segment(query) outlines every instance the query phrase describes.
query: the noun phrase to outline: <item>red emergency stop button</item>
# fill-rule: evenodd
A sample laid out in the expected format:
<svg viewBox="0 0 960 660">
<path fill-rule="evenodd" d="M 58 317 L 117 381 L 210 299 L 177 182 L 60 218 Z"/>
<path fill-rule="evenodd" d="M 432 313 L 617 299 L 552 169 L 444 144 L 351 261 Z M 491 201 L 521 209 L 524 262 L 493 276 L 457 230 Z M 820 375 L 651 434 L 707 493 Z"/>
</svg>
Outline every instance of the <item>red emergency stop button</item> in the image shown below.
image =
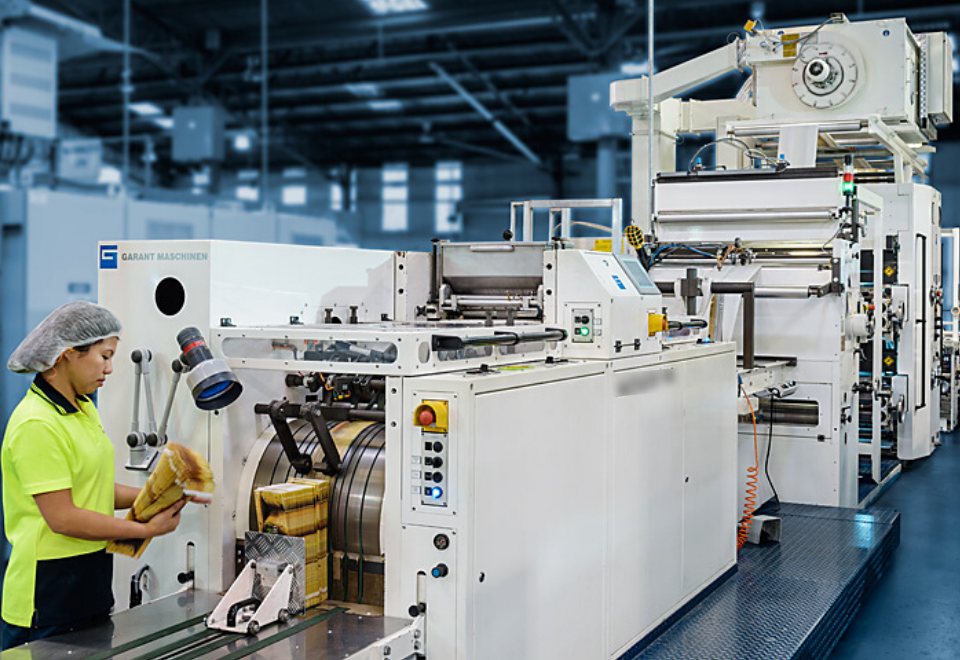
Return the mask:
<svg viewBox="0 0 960 660">
<path fill-rule="evenodd" d="M 419 413 L 418 420 L 420 425 L 426 427 L 433 425 L 436 421 L 436 417 L 434 412 L 431 408 L 424 407 Z"/>
</svg>

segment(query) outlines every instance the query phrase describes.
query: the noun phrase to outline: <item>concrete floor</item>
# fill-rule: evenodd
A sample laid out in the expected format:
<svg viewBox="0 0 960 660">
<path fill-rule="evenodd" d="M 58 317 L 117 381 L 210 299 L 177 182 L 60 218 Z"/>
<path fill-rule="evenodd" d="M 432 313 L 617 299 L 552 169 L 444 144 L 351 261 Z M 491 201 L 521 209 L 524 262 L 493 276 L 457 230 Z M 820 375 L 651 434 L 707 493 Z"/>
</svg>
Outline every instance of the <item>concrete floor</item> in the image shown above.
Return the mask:
<svg viewBox="0 0 960 660">
<path fill-rule="evenodd" d="M 960 431 L 943 437 L 943 445 L 930 458 L 910 466 L 874 506 L 898 509 L 901 513 L 901 543 L 895 554 L 891 567 L 874 590 L 831 656 L 831 660 L 863 660 L 906 659 L 953 660 L 960 658 Z"/>
</svg>

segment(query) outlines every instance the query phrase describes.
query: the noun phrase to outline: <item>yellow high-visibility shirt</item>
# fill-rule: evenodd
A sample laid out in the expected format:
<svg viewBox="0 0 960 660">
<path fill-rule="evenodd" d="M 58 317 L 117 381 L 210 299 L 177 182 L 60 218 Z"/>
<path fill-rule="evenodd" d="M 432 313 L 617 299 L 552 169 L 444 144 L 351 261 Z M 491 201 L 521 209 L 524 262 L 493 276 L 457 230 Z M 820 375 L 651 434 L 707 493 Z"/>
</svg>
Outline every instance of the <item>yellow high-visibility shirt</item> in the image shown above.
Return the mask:
<svg viewBox="0 0 960 660">
<path fill-rule="evenodd" d="M 74 506 L 108 515 L 114 515 L 114 448 L 104 431 L 96 407 L 87 397 L 78 397 L 78 409 L 39 375 L 10 418 L 0 451 L 3 477 L 2 495 L 5 533 L 12 549 L 3 584 L 2 619 L 10 624 L 29 628 L 41 603 L 35 603 L 38 562 L 86 555 L 102 551 L 107 542 L 82 540 L 54 533 L 44 520 L 33 496 L 70 488 Z M 76 613 L 79 619 L 93 614 L 91 610 Z M 87 602 L 92 608 L 99 604 Z"/>
</svg>

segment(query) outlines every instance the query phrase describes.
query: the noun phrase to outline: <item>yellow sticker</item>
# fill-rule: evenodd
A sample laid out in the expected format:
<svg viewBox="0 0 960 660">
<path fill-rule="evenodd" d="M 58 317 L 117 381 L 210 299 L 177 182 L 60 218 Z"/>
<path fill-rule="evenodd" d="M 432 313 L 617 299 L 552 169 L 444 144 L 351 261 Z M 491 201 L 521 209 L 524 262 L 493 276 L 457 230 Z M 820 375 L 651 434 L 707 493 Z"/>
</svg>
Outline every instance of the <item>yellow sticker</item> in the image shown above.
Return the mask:
<svg viewBox="0 0 960 660">
<path fill-rule="evenodd" d="M 798 42 L 800 38 L 799 32 L 795 34 L 788 33 L 781 35 L 782 50 L 784 58 L 795 58 L 798 53 Z"/>
<path fill-rule="evenodd" d="M 885 275 L 890 276 L 894 275 L 895 271 L 895 270 L 892 266 L 888 266 L 884 271 Z"/>
<path fill-rule="evenodd" d="M 611 252 L 612 250 L 612 239 L 596 239 L 594 243 L 594 251 Z"/>
<path fill-rule="evenodd" d="M 884 364 L 889 367 L 893 365 L 895 360 L 891 357 L 889 356 L 884 359 Z"/>
</svg>

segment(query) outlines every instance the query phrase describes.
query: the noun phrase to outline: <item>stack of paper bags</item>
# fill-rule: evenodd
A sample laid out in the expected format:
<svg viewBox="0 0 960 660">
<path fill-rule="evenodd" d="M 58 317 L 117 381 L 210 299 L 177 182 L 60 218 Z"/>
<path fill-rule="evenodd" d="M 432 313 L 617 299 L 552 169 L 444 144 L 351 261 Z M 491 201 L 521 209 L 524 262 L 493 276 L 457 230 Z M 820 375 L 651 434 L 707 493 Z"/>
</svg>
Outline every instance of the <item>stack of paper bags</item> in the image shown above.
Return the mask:
<svg viewBox="0 0 960 660">
<path fill-rule="evenodd" d="M 178 444 L 170 443 L 162 451 L 156 467 L 141 490 L 126 518 L 145 524 L 156 515 L 184 497 L 193 497 L 200 500 L 209 501 L 216 485 L 209 464 L 202 455 Z M 133 539 L 108 542 L 107 551 L 138 558 L 142 555 L 151 539 Z"/>
<path fill-rule="evenodd" d="M 328 544 L 328 512 L 330 489 L 330 481 L 325 479 L 291 479 L 288 483 L 265 486 L 254 491 L 259 531 L 263 532 L 304 538 L 306 547 L 306 603 L 308 607 L 318 604 L 327 598 L 328 590 L 327 550 Z"/>
</svg>

